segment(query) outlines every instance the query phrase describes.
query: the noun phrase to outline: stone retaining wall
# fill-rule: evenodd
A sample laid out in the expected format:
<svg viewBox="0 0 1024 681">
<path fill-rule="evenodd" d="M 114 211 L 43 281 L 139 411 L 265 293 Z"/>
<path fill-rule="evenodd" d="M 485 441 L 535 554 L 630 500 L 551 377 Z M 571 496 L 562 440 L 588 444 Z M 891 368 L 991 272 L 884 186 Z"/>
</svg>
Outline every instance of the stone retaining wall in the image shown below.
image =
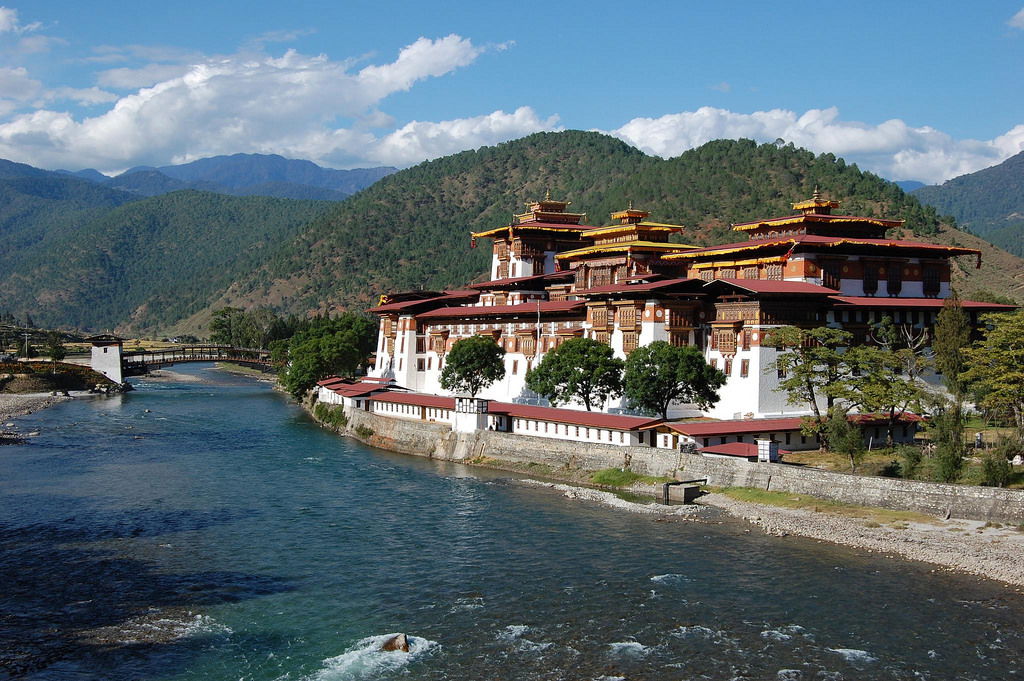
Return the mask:
<svg viewBox="0 0 1024 681">
<path fill-rule="evenodd" d="M 371 445 L 398 452 L 453 461 L 465 461 L 480 457 L 516 464 L 540 464 L 564 472 L 595 471 L 611 467 L 626 468 L 643 475 L 672 476 L 677 470 L 682 479 L 707 478 L 711 486 L 736 486 L 805 494 L 851 504 L 915 511 L 931 515 L 1004 522 L 1016 524 L 1024 523 L 1024 491 L 851 475 L 783 464 L 754 463 L 743 460 L 710 458 L 663 449 L 574 442 L 489 431 L 454 434 L 448 424 L 388 417 L 361 411 L 351 411 L 347 433 Z M 371 429 L 372 433 L 364 438 L 356 431 L 360 426 Z"/>
<path fill-rule="evenodd" d="M 683 455 L 681 469 L 687 478 L 708 478 L 710 485 L 746 487 L 811 495 L 845 503 L 919 512 L 931 515 L 1004 522 L 1018 524 L 1024 522 L 1024 491 L 975 486 L 935 483 L 900 479 L 851 475 L 783 464 L 773 464 L 703 457 L 698 455 Z"/>
</svg>

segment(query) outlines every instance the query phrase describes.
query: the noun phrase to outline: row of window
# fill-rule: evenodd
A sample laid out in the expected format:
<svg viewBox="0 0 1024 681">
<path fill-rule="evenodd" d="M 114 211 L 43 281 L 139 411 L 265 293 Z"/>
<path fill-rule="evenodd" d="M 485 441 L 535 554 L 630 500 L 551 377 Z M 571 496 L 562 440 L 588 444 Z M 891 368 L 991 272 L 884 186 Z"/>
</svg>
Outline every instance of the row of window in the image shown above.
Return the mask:
<svg viewBox="0 0 1024 681">
<path fill-rule="evenodd" d="M 722 372 L 727 376 L 732 376 L 734 361 L 730 357 L 723 360 Z M 750 359 L 742 359 L 740 362 L 740 377 L 748 377 L 749 375 Z M 717 369 L 718 367 L 718 358 L 714 358 L 709 361 L 710 366 Z"/>
</svg>

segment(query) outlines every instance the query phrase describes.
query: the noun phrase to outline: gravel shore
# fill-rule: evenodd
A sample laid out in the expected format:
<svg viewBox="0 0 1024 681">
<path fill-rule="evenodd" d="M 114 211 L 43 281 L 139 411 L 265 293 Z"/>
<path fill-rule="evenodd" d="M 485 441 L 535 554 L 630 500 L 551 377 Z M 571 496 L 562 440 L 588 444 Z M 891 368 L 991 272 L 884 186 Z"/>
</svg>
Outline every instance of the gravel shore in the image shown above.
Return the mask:
<svg viewBox="0 0 1024 681">
<path fill-rule="evenodd" d="M 53 396 L 47 393 L 10 394 L 0 393 L 0 421 L 26 415 L 72 398 L 59 396 Z"/>
<path fill-rule="evenodd" d="M 702 495 L 697 504 L 673 506 L 625 501 L 613 493 L 574 485 L 523 479 L 517 482 L 547 487 L 573 499 L 602 504 L 629 512 L 658 516 L 666 520 L 714 521 L 716 509 L 736 518 L 751 523 L 768 534 L 778 536 L 795 535 L 866 550 L 882 557 L 897 557 L 931 563 L 945 570 L 969 573 L 1004 582 L 1017 587 L 1024 587 L 1024 531 L 1012 526 L 993 526 L 979 521 L 935 519 L 929 522 L 900 522 L 882 525 L 851 517 L 804 509 L 793 509 L 742 501 L 717 493 Z"/>
<path fill-rule="evenodd" d="M 949 570 L 975 574 L 1024 588 L 1024 532 L 1013 527 L 993 527 L 979 521 L 937 519 L 927 523 L 904 523 L 875 527 L 867 525 L 864 520 L 803 509 L 791 509 L 744 502 L 719 494 L 701 496 L 700 502 L 723 510 L 731 515 L 752 523 L 770 534 L 781 536 L 791 534 L 858 548 L 888 556 L 896 556 L 931 563 Z"/>
</svg>

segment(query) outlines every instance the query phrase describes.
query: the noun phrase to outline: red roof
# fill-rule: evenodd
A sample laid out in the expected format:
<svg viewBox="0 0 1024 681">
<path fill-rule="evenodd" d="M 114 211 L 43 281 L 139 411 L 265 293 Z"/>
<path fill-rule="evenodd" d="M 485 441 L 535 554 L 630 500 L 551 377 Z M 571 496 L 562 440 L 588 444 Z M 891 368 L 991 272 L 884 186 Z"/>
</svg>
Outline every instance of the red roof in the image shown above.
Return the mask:
<svg viewBox="0 0 1024 681">
<path fill-rule="evenodd" d="M 897 239 L 858 237 L 841 237 L 801 234 L 787 236 L 767 239 L 756 239 L 713 246 L 687 251 L 683 255 L 687 256 L 702 255 L 710 255 L 723 250 L 756 250 L 772 247 L 801 244 L 834 246 L 841 245 L 861 245 L 948 252 L 955 255 L 978 254 L 980 250 Z"/>
<path fill-rule="evenodd" d="M 646 283 L 634 284 L 621 284 L 602 286 L 584 290 L 577 290 L 575 293 L 579 295 L 591 295 L 611 293 L 644 293 L 678 286 L 693 282 L 692 287 L 696 290 L 700 288 L 703 284 L 703 280 L 691 278 L 676 278 L 676 279 L 656 281 Z"/>
<path fill-rule="evenodd" d="M 733 228 L 745 227 L 751 225 L 759 225 L 772 226 L 772 223 L 780 222 L 789 222 L 802 219 L 807 222 L 826 223 L 833 221 L 840 221 L 847 223 L 852 220 L 879 223 L 893 227 L 902 225 L 905 220 L 897 219 L 889 219 L 861 216 L 815 213 L 805 213 L 761 219 L 735 224 Z"/>
<path fill-rule="evenodd" d="M 357 384 L 345 384 L 335 387 L 328 387 L 335 393 L 342 396 L 351 398 L 365 396 L 375 392 L 388 390 L 387 386 L 372 383 L 370 384 L 359 383 Z"/>
<path fill-rule="evenodd" d="M 888 418 L 885 414 L 865 413 L 855 413 L 847 415 L 848 421 L 861 425 L 869 425 L 884 424 L 888 422 Z M 901 412 L 897 417 L 897 421 L 903 423 L 913 423 L 926 421 L 923 416 L 909 412 Z"/>
<path fill-rule="evenodd" d="M 799 417 L 789 417 L 787 418 L 728 420 L 714 421 L 669 422 L 662 424 L 672 430 L 686 435 L 696 437 L 715 436 L 800 430 L 803 420 Z"/>
<path fill-rule="evenodd" d="M 753 443 L 748 443 L 735 442 L 699 448 L 698 452 L 702 453 L 735 456 L 749 458 L 756 458 L 758 454 L 757 444 Z M 791 453 L 788 451 L 780 450 L 780 454 L 786 454 Z"/>
<path fill-rule="evenodd" d="M 910 307 L 936 309 L 942 309 L 945 299 L 935 298 L 885 297 L 834 296 L 833 300 L 845 306 L 869 308 L 901 308 Z M 996 311 L 1003 310 L 1008 311 L 1015 310 L 1018 306 L 975 301 L 961 301 L 962 307 L 966 310 L 991 310 Z"/>
<path fill-rule="evenodd" d="M 419 314 L 417 319 L 426 319 L 452 317 L 466 318 L 471 317 L 487 317 L 521 315 L 536 315 L 539 310 L 543 314 L 551 314 L 577 312 L 583 310 L 585 304 L 581 301 L 551 301 L 531 302 L 513 305 L 485 306 L 464 306 L 446 307 Z"/>
<path fill-rule="evenodd" d="M 723 278 L 707 282 L 704 287 L 711 287 L 727 285 L 743 289 L 750 292 L 757 293 L 802 294 L 835 295 L 836 290 L 807 282 L 797 281 Z"/>
<path fill-rule="evenodd" d="M 334 384 L 349 383 L 353 382 L 349 379 L 341 378 L 336 376 L 332 376 L 321 380 L 316 383 L 316 385 L 325 387 Z"/>
<path fill-rule="evenodd" d="M 483 289 L 515 287 L 520 284 L 543 283 L 566 280 L 572 279 L 576 274 L 570 270 L 565 271 L 511 278 L 506 278 L 488 281 L 469 285 L 471 289 Z"/>
<path fill-rule="evenodd" d="M 383 305 L 368 309 L 368 312 L 376 313 L 399 312 L 410 311 L 416 308 L 436 306 L 448 302 L 466 302 L 478 299 L 479 292 L 474 290 L 461 290 L 457 291 L 446 291 L 444 295 L 428 298 L 402 301 Z"/>
<path fill-rule="evenodd" d="M 630 431 L 652 426 L 662 422 L 660 418 L 644 417 L 567 409 L 498 402 L 489 402 L 489 412 L 493 414 L 521 418 L 562 423 L 574 425 Z"/>
</svg>

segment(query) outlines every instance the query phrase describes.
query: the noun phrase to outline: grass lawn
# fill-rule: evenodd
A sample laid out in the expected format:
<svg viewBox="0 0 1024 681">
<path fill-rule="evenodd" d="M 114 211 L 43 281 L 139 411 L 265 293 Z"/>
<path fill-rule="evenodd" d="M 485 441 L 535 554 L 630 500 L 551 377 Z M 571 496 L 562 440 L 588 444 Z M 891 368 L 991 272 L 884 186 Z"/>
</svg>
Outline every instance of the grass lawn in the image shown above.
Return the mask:
<svg viewBox="0 0 1024 681">
<path fill-rule="evenodd" d="M 888 525 L 897 529 L 905 529 L 908 523 L 914 522 L 923 523 L 934 523 L 936 519 L 928 515 L 914 512 L 857 506 L 801 494 L 767 491 L 748 488 L 728 487 L 711 490 L 741 501 L 787 508 L 801 509 L 864 520 L 866 526 L 873 527 Z"/>
</svg>

